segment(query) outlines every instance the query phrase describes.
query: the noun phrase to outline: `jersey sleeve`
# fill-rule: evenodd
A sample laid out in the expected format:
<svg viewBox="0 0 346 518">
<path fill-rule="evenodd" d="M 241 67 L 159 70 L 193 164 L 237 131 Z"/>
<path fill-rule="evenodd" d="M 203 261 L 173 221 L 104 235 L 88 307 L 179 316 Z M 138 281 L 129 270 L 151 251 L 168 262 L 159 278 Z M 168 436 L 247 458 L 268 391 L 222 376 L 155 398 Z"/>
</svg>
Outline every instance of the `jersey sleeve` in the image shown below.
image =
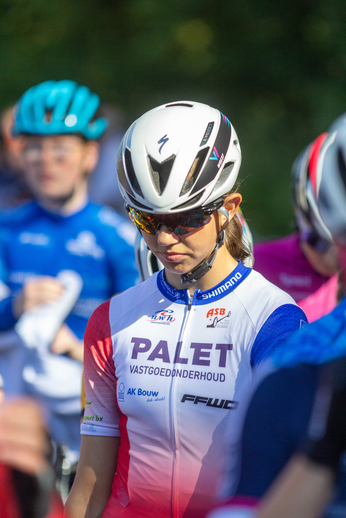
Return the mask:
<svg viewBox="0 0 346 518">
<path fill-rule="evenodd" d="M 134 240 L 136 231 L 132 223 L 116 212 L 108 207 L 104 207 L 98 212 L 98 217 L 103 226 L 102 229 L 103 238 L 107 248 L 107 254 L 111 271 L 112 285 L 111 287 L 113 294 L 121 293 L 139 282 L 139 276 L 136 264 L 134 245 Z"/>
<path fill-rule="evenodd" d="M 90 317 L 85 334 L 84 359 L 85 409 L 85 413 L 81 429 L 81 433 L 85 435 L 108 436 L 116 437 L 120 436 L 119 426 L 120 414 L 117 404 L 116 397 L 116 384 L 115 367 L 112 355 L 113 350 L 112 345 L 111 332 L 109 320 L 109 300 L 97 308 Z"/>
<path fill-rule="evenodd" d="M 295 304 L 285 304 L 278 307 L 268 318 L 262 326 L 257 335 L 252 347 L 250 360 L 252 368 L 264 360 L 271 356 L 276 347 L 287 339 L 291 334 L 307 324 L 307 320 L 304 312 Z"/>
<path fill-rule="evenodd" d="M 7 285 L 8 275 L 4 257 L 5 256 L 4 249 L 4 234 L 0 231 L 0 331 L 7 331 L 14 327 L 17 321 L 16 317 L 14 316 L 12 308 L 13 306 L 13 297 Z"/>
<path fill-rule="evenodd" d="M 136 265 L 134 247 L 120 237 L 115 248 L 116 256 L 112 254 L 113 270 L 115 272 L 114 281 L 114 286 L 113 288 L 114 294 L 120 293 L 133 286 L 138 283 L 139 277 L 138 271 Z"/>
</svg>

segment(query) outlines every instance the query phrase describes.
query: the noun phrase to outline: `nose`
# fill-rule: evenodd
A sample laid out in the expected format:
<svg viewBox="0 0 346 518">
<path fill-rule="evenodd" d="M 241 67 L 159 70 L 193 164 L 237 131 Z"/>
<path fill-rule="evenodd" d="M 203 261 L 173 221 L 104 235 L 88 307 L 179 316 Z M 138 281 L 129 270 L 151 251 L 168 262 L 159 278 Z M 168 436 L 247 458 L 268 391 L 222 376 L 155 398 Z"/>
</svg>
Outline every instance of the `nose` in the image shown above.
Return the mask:
<svg viewBox="0 0 346 518">
<path fill-rule="evenodd" d="M 156 234 L 157 238 L 157 243 L 162 246 L 168 246 L 175 243 L 179 242 L 179 237 L 169 230 L 167 226 L 163 224 L 161 224 L 158 229 Z"/>
</svg>

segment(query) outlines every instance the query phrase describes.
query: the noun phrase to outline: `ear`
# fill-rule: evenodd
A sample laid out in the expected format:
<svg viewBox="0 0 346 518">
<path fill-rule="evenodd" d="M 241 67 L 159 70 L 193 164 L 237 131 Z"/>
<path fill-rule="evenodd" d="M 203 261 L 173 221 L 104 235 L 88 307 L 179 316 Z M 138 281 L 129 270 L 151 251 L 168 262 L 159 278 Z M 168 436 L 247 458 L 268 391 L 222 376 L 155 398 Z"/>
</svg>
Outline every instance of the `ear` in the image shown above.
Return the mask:
<svg viewBox="0 0 346 518">
<path fill-rule="evenodd" d="M 94 141 L 89 141 L 85 143 L 84 168 L 86 173 L 91 173 L 95 168 L 97 164 L 99 157 L 99 146 L 98 142 Z"/>
<path fill-rule="evenodd" d="M 229 221 L 234 217 L 240 204 L 242 200 L 242 197 L 240 193 L 233 193 L 229 195 L 228 195 L 224 202 L 223 207 L 228 211 L 229 215 Z M 221 225 L 224 225 L 226 222 L 226 217 L 219 213 L 219 216 Z"/>
</svg>

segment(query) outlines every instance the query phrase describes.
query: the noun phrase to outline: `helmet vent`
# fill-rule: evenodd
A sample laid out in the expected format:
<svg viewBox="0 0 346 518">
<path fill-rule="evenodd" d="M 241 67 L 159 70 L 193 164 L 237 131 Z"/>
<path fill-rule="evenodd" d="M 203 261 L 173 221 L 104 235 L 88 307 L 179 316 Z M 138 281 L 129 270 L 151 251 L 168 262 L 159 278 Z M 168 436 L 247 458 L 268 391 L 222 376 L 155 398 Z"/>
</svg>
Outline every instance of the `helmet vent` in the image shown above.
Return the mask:
<svg viewBox="0 0 346 518">
<path fill-rule="evenodd" d="M 192 108 L 193 106 L 192 104 L 184 103 L 172 103 L 174 104 L 169 104 L 165 106 L 166 108 L 173 107 L 177 106 L 186 107 Z"/>
<path fill-rule="evenodd" d="M 183 209 L 189 207 L 194 204 L 198 202 L 202 197 L 204 193 L 204 191 L 203 191 L 191 199 L 184 203 L 180 205 L 174 207 L 173 210 L 179 209 Z"/>
<path fill-rule="evenodd" d="M 148 211 L 152 211 L 153 210 L 149 207 L 144 205 L 137 201 L 134 197 L 129 194 L 128 195 L 134 207 Z"/>
<path fill-rule="evenodd" d="M 158 162 L 148 155 L 147 158 L 149 169 L 150 174 L 156 191 L 161 196 L 167 184 L 174 162 L 176 155 L 173 154 L 167 159 L 160 163 Z"/>
<path fill-rule="evenodd" d="M 229 163 L 225 164 L 224 168 L 219 177 L 215 185 L 214 190 L 215 191 L 225 183 L 229 177 L 232 171 L 234 166 L 234 162 L 227 162 Z"/>
<path fill-rule="evenodd" d="M 121 147 L 120 149 L 120 153 L 118 157 L 117 164 L 117 169 L 118 177 L 119 181 L 122 186 L 128 193 L 132 192 L 132 190 L 127 180 L 123 165 L 123 161 L 121 155 Z"/>
<path fill-rule="evenodd" d="M 209 152 L 209 146 L 199 151 L 191 166 L 184 183 L 179 196 L 182 196 L 188 192 L 192 188 L 194 184 L 197 179 L 206 157 Z"/>
<path fill-rule="evenodd" d="M 130 150 L 126 147 L 125 154 L 125 164 L 129 180 L 131 184 L 134 191 L 143 198 L 144 198 L 133 167 Z"/>
<path fill-rule="evenodd" d="M 345 188 L 346 188 L 346 166 L 344 157 L 341 148 L 339 148 L 338 151 L 338 164 L 340 175 L 341 178 Z"/>
</svg>

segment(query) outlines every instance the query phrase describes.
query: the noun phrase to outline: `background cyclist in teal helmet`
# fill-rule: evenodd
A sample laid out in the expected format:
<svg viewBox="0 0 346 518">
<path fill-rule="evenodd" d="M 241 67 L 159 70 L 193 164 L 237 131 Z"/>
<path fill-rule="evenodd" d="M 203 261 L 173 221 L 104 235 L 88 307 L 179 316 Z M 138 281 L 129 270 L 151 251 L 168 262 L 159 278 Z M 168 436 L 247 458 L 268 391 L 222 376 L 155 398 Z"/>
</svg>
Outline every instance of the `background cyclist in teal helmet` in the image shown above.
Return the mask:
<svg viewBox="0 0 346 518">
<path fill-rule="evenodd" d="M 23 160 L 26 180 L 34 196 L 34 200 L 0 214 L 0 275 L 3 289 L 0 301 L 0 368 L 4 383 L 5 394 L 30 394 L 40 397 L 49 412 L 50 430 L 54 441 L 68 445 L 72 462 L 78 458 L 79 444 L 80 399 L 82 370 L 82 340 L 88 319 L 94 308 L 114 294 L 122 291 L 133 285 L 137 279 L 132 241 L 134 232 L 131 225 L 112 209 L 94 204 L 88 200 L 87 189 L 88 176 L 97 163 L 99 146 L 97 140 L 106 129 L 107 121 L 97 116 L 100 99 L 86 87 L 71 81 L 47 81 L 30 88 L 16 104 L 14 133 L 23 139 Z"/>
</svg>

